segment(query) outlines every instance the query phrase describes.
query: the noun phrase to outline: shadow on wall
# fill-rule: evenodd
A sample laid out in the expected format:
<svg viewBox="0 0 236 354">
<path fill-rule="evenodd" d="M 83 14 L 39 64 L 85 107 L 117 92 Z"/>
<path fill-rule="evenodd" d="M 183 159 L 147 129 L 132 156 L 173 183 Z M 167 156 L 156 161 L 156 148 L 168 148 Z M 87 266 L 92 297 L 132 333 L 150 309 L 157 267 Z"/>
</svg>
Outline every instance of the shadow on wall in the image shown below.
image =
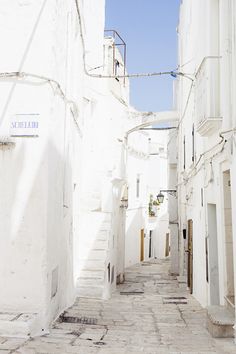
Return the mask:
<svg viewBox="0 0 236 354">
<path fill-rule="evenodd" d="M 113 289 L 115 289 L 117 275 L 123 278 L 124 268 L 124 259 L 125 214 L 124 210 L 120 208 L 121 204 L 121 197 L 125 182 L 124 180 L 125 166 L 125 153 L 123 145 L 117 141 L 116 132 L 115 136 L 110 136 L 108 141 L 100 137 L 105 134 L 96 136 L 94 142 L 96 149 L 96 154 L 88 155 L 86 159 L 84 169 L 87 173 L 83 173 L 80 207 L 78 230 L 75 240 L 75 274 L 76 290 L 78 295 L 105 298 L 109 298 Z M 107 122 L 112 126 L 109 129 L 114 132 L 114 127 L 111 122 Z M 110 147 L 107 151 L 107 145 L 110 140 Z M 99 158 L 103 155 L 103 161 Z"/>
<path fill-rule="evenodd" d="M 75 279 L 77 295 L 88 297 L 103 298 L 108 299 L 111 295 L 111 291 L 115 288 L 117 271 L 117 254 L 119 231 L 120 221 L 119 206 L 121 186 L 114 188 L 113 182 L 107 181 L 107 191 L 104 191 L 105 199 L 96 210 L 82 209 L 79 216 L 80 219 L 78 232 L 75 238 Z"/>
<path fill-rule="evenodd" d="M 143 208 L 139 208 L 137 209 L 128 209 L 126 213 L 126 229 L 125 252 L 125 267 L 128 267 L 132 265 L 136 264 L 140 262 L 141 250 L 141 229 L 144 229 L 144 217 L 143 212 L 144 212 Z"/>
<path fill-rule="evenodd" d="M 1 198 L 0 211 L 1 222 L 0 257 L 0 303 L 1 311 L 32 313 L 40 314 L 41 326 L 46 326 L 62 310 L 70 304 L 73 298 L 72 261 L 72 206 L 71 201 L 67 206 L 67 212 L 63 214 L 63 195 L 64 183 L 71 184 L 71 167 L 68 163 L 66 167 L 68 172 L 66 181 L 64 181 L 64 157 L 52 143 L 37 139 L 16 141 L 16 146 L 10 150 L 0 151 L 0 162 L 1 168 L 0 191 Z M 72 200 L 72 188 L 68 188 L 68 199 Z"/>
<path fill-rule="evenodd" d="M 156 227 L 153 233 L 154 254 L 155 258 L 162 259 L 166 257 L 167 252 L 169 249 L 169 222 L 168 213 L 164 213 L 160 218 L 158 218 Z"/>
</svg>

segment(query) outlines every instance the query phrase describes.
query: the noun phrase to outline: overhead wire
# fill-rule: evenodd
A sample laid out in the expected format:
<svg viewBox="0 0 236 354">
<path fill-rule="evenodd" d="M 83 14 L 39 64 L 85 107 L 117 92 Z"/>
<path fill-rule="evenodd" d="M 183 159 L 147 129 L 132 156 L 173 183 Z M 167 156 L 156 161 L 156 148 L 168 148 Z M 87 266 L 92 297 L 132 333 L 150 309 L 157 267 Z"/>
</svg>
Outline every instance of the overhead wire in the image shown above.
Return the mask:
<svg viewBox="0 0 236 354">
<path fill-rule="evenodd" d="M 183 114 L 181 116 L 180 120 L 178 124 L 177 129 L 179 128 L 182 122 L 185 117 L 188 107 L 190 100 L 194 85 L 194 81 L 192 81 L 187 97 L 187 99 L 184 107 Z"/>
<path fill-rule="evenodd" d="M 33 28 L 29 36 L 29 38 L 24 49 L 23 55 L 20 61 L 19 68 L 18 66 L 18 71 L 21 71 L 25 62 L 28 53 L 31 45 L 39 24 L 41 18 L 45 8 L 48 0 L 43 0 L 36 18 L 36 20 L 33 26 Z M 0 124 L 3 124 L 6 114 L 9 105 L 13 95 L 16 88 L 16 82 L 13 82 L 12 87 L 11 87 L 7 97 L 6 101 L 3 106 L 3 108 L 0 119 Z"/>
<path fill-rule="evenodd" d="M 150 77 L 157 76 L 170 75 L 173 77 L 181 76 L 185 77 L 190 80 L 194 80 L 187 74 L 174 70 L 159 72 L 144 73 L 140 73 L 117 75 L 92 74 L 92 73 L 88 72 L 104 66 L 98 66 L 94 68 L 88 70 L 87 68 L 86 61 L 86 49 L 84 35 L 82 20 L 82 18 L 79 4 L 78 0 L 75 0 L 75 3 L 78 17 L 80 30 L 80 34 L 83 50 L 83 61 L 84 71 L 87 76 L 94 78 L 102 78 L 106 79 L 113 78 L 131 78 Z"/>
<path fill-rule="evenodd" d="M 197 162 L 188 173 L 187 175 L 182 182 L 178 183 L 177 186 L 186 185 L 189 181 L 191 179 L 197 175 L 202 168 L 202 167 L 207 160 L 213 161 L 213 159 L 221 153 L 222 153 L 224 149 L 227 142 L 228 141 L 223 138 L 222 140 L 209 149 L 204 152 L 205 153 L 200 154 L 199 158 L 198 158 Z M 222 146 L 221 149 L 214 154 L 209 157 L 208 159 L 203 161 L 203 162 L 197 170 L 197 168 L 201 161 L 204 156 L 215 149 L 216 149 L 217 146 Z"/>
<path fill-rule="evenodd" d="M 81 134 L 81 129 L 77 120 L 74 113 L 75 107 L 77 110 L 77 104 L 74 100 L 68 99 L 61 85 L 57 80 L 41 75 L 31 73 L 23 72 L 3 72 L 5 73 L 0 73 L 0 81 L 2 80 L 6 81 L 7 79 L 11 80 L 12 79 L 23 80 L 28 78 L 29 79 L 35 79 L 39 80 L 39 83 L 44 83 L 49 84 L 53 91 L 59 95 L 64 101 L 66 103 L 70 105 L 71 105 L 71 110 L 70 108 L 74 120 Z"/>
<path fill-rule="evenodd" d="M 90 73 L 87 68 L 86 59 L 86 49 L 84 35 L 82 20 L 79 4 L 78 0 L 75 0 L 75 4 L 78 18 L 79 22 L 81 42 L 82 43 L 83 61 L 83 66 L 85 74 L 90 77 L 95 78 L 109 79 L 110 78 L 133 78 L 148 77 L 157 76 L 170 75 L 175 78 L 178 76 L 186 78 L 192 81 L 191 88 L 193 85 L 194 80 L 188 75 L 184 73 L 175 70 L 159 72 L 143 73 L 139 73 L 120 75 L 110 75 L 94 74 Z M 19 80 L 23 80 L 28 78 L 35 79 L 48 83 L 53 89 L 55 92 L 55 85 L 57 93 L 63 98 L 63 100 L 67 103 L 77 108 L 77 103 L 74 101 L 67 98 L 65 93 L 62 88 L 61 84 L 56 80 L 42 75 L 38 75 L 33 73 L 29 73 L 22 71 L 21 72 L 22 66 L 21 64 L 20 70 L 13 72 L 4 72 L 0 73 L 0 80 L 15 79 Z M 72 107 L 71 111 L 76 124 L 80 130 L 78 122 L 75 118 Z M 41 15 L 47 1 L 45 0 L 41 9 L 40 14 Z M 37 26 L 38 24 L 39 18 L 37 21 Z M 33 34 L 35 31 L 34 27 Z M 187 100 L 186 109 L 188 102 Z M 15 85 L 17 82 L 15 80 Z"/>
<path fill-rule="evenodd" d="M 202 164 L 198 170 L 197 168 L 201 161 L 203 157 L 205 157 L 208 153 L 212 151 L 219 146 L 223 146 L 220 150 L 210 157 L 210 161 L 212 161 L 214 157 L 215 157 L 222 152 L 223 152 L 225 145 L 227 142 L 223 135 L 232 132 L 236 132 L 236 128 L 235 128 L 225 131 L 219 133 L 219 137 L 221 138 L 221 141 L 217 142 L 214 146 L 200 154 L 200 155 L 197 161 L 190 171 L 187 178 L 185 178 L 183 182 L 179 183 L 178 186 L 183 184 L 187 184 L 189 180 L 190 179 L 194 177 L 200 170 L 202 166 Z M 197 69 L 194 75 L 194 80 L 191 85 L 189 91 L 187 98 L 187 99 L 183 113 L 179 122 L 178 127 L 179 128 L 182 122 L 185 117 L 190 100 L 193 88 L 198 75 L 204 63 L 207 59 L 220 59 L 223 57 L 219 56 L 207 56 L 205 57 L 204 57 Z M 207 160 L 204 160 L 204 164 L 205 162 Z M 195 173 L 192 172 L 195 171 Z"/>
</svg>

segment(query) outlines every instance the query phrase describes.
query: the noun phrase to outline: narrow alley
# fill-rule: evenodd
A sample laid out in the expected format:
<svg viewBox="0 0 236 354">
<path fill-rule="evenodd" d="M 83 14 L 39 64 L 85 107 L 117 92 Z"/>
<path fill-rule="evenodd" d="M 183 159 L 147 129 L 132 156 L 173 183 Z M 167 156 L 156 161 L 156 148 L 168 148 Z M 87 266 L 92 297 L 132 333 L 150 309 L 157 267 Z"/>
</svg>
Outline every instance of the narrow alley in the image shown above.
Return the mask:
<svg viewBox="0 0 236 354">
<path fill-rule="evenodd" d="M 90 298 L 79 298 L 72 308 L 68 309 L 55 324 L 50 334 L 28 340 L 20 338 L 0 338 L 0 354 L 64 354 L 68 353 L 87 354 L 129 354 L 133 353 L 158 354 L 204 353 L 211 354 L 215 353 L 222 354 L 235 353 L 235 347 L 232 339 L 213 339 L 205 328 L 206 318 L 206 312 L 188 292 L 183 277 L 177 277 L 169 275 L 169 260 L 153 260 L 127 268 L 125 284 L 119 286 L 110 300 L 99 300 Z"/>
</svg>

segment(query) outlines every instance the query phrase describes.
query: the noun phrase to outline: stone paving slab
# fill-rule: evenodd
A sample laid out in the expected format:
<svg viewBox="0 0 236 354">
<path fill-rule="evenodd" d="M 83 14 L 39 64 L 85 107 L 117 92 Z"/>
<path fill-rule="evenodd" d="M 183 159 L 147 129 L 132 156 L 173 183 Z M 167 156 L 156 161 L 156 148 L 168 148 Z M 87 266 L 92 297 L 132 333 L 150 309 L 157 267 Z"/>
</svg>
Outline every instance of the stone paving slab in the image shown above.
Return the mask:
<svg viewBox="0 0 236 354">
<path fill-rule="evenodd" d="M 27 340 L 16 338 L 0 338 L 0 354 L 127 354 L 236 354 L 236 346 L 232 339 L 215 339 L 211 337 L 206 328 L 206 312 L 200 305 L 188 292 L 181 282 L 174 276 L 169 275 L 169 260 L 157 261 L 153 260 L 149 262 L 145 262 L 145 266 L 141 265 L 136 265 L 128 269 L 126 273 L 126 282 L 118 287 L 112 298 L 106 301 L 93 299 L 78 298 L 73 307 L 67 310 L 63 317 L 67 319 L 84 317 L 88 323 L 76 323 L 56 322 L 48 335 Z M 166 303 L 162 300 L 168 297 L 186 297 L 186 303 Z M 134 290 L 144 294 L 133 294 L 121 295 L 120 292 L 130 292 Z M 89 325 L 89 318 L 96 319 L 96 323 Z"/>
</svg>

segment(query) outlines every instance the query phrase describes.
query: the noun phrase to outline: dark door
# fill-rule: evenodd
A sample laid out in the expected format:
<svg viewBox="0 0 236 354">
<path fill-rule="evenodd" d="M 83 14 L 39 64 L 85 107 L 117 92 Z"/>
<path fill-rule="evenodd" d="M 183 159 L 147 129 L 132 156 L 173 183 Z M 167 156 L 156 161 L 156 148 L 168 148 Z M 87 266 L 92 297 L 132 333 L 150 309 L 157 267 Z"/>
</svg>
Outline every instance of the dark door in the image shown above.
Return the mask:
<svg viewBox="0 0 236 354">
<path fill-rule="evenodd" d="M 188 286 L 192 295 L 193 291 L 193 222 L 192 220 L 188 220 L 188 251 L 187 249 L 188 255 Z"/>
<path fill-rule="evenodd" d="M 166 240 L 165 253 L 165 257 L 168 257 L 170 252 L 170 240 L 169 233 L 166 233 Z"/>
<path fill-rule="evenodd" d="M 152 231 L 150 231 L 149 240 L 149 258 L 153 257 L 152 256 Z"/>
<path fill-rule="evenodd" d="M 140 246 L 140 261 L 143 261 L 144 259 L 144 229 L 141 229 L 141 233 Z"/>
</svg>

